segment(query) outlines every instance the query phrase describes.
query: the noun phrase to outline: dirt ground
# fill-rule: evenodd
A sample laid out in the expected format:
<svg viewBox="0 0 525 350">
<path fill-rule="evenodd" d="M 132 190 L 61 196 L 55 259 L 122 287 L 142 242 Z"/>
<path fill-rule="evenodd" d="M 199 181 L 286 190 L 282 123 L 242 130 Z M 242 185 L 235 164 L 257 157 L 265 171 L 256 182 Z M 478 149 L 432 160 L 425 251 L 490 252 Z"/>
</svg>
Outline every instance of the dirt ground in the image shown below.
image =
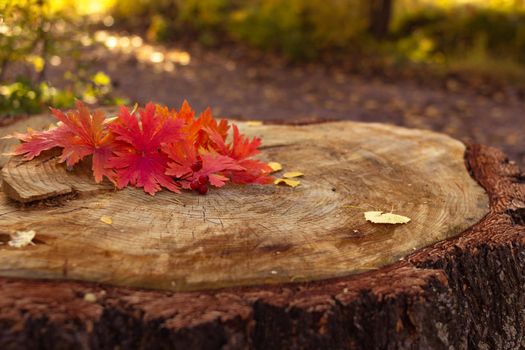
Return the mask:
<svg viewBox="0 0 525 350">
<path fill-rule="evenodd" d="M 166 47 L 145 45 L 147 50 L 142 47 L 132 51 L 112 50 L 99 48 L 91 52 L 95 66 L 107 72 L 114 80 L 116 92 L 140 103 L 151 100 L 178 107 L 185 98 L 199 111 L 209 105 L 215 114 L 232 118 L 295 121 L 299 122 L 318 119 L 335 120 L 347 119 L 370 122 L 385 122 L 415 128 L 431 129 L 442 132 L 464 141 L 472 141 L 503 148 L 511 159 L 525 165 L 525 100 L 522 92 L 509 86 L 486 94 L 482 94 L 460 84 L 452 78 L 440 84 L 417 82 L 406 79 L 397 80 L 371 77 L 351 72 L 339 65 L 290 65 L 276 58 L 251 56 L 247 57 L 235 47 L 215 50 L 198 47 Z"/>
</svg>

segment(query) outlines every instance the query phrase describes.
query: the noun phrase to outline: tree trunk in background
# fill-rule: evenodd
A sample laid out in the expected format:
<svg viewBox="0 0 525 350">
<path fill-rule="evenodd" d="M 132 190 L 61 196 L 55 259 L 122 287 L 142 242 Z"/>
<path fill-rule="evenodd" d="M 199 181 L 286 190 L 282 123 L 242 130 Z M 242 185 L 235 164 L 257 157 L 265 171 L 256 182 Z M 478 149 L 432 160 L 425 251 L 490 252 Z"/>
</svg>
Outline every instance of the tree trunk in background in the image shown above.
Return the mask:
<svg viewBox="0 0 525 350">
<path fill-rule="evenodd" d="M 370 0 L 369 25 L 369 31 L 371 35 L 378 39 L 384 39 L 388 33 L 390 21 L 392 16 L 393 0 Z"/>
</svg>

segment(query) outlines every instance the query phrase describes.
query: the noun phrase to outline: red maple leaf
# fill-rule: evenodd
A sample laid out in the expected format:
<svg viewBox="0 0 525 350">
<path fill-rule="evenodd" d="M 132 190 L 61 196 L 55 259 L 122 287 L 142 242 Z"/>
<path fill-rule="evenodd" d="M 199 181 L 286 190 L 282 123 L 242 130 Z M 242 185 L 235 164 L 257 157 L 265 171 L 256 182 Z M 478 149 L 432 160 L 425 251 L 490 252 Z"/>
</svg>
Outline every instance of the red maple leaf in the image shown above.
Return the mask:
<svg viewBox="0 0 525 350">
<path fill-rule="evenodd" d="M 194 122 L 195 117 L 195 113 L 194 111 L 186 100 L 184 100 L 182 105 L 179 111 L 177 112 L 176 113 L 176 117 L 181 119 L 184 120 L 185 124 L 190 124 Z"/>
<path fill-rule="evenodd" d="M 205 127 L 204 130 L 208 134 L 214 149 L 221 154 L 227 155 L 236 160 L 242 160 L 260 153 L 258 149 L 262 141 L 259 138 L 255 137 L 251 140 L 244 135 L 240 133 L 237 126 L 233 124 L 233 141 L 227 145 L 226 140 L 226 136 L 214 129 L 209 127 Z"/>
<path fill-rule="evenodd" d="M 144 187 L 144 191 L 152 195 L 164 187 L 178 193 L 181 187 L 194 189 L 203 194 L 208 191 L 208 185 L 220 187 L 230 180 L 236 183 L 269 183 L 273 180 L 269 175 L 272 169 L 263 162 L 250 158 L 259 153 L 260 139 L 256 138 L 250 139 L 240 133 L 234 124 L 232 142 L 226 143 L 230 126 L 227 120 L 216 121 L 212 116 L 210 109 L 205 110 L 198 118 L 185 100 L 179 111 L 150 103 L 137 114 L 123 107 L 117 117 L 110 120 L 106 119 L 104 113 L 100 111 L 90 112 L 81 102 L 77 102 L 77 109 L 66 113 L 53 109 L 52 112 L 59 121 L 57 128 L 44 131 L 29 131 L 25 134 L 15 134 L 23 143 L 15 150 L 15 154 L 23 155 L 25 160 L 31 160 L 43 151 L 56 147 L 62 147 L 60 160 L 71 166 L 88 156 L 92 155 L 92 168 L 96 181 L 100 182 L 105 175 L 121 189 L 129 184 L 139 187 Z"/>
<path fill-rule="evenodd" d="M 61 122 L 56 128 L 40 132 L 30 131 L 26 134 L 20 134 L 14 135 L 24 142 L 14 152 L 19 155 L 24 154 L 24 160 L 30 160 L 39 155 L 42 151 L 57 147 L 63 148 L 59 161 L 64 162 L 69 166 L 73 166 L 88 155 L 92 155 L 92 168 L 96 182 L 100 182 L 105 175 L 111 180 L 113 176 L 113 172 L 107 168 L 107 161 L 112 152 L 112 137 L 104 123 L 105 119 L 105 114 L 101 111 L 95 111 L 92 115 L 82 102 L 78 101 L 76 105 L 78 109 L 67 112 L 67 114 L 55 109 L 50 109 L 54 116 Z"/>
<path fill-rule="evenodd" d="M 23 155 L 23 160 L 28 161 L 40 155 L 44 151 L 51 149 L 55 147 L 61 146 L 61 141 L 63 138 L 60 134 L 65 131 L 65 127 L 56 127 L 46 131 L 35 131 L 29 128 L 26 134 L 19 133 L 15 133 L 6 138 L 16 138 L 23 142 L 14 150 L 13 155 Z"/>
<path fill-rule="evenodd" d="M 208 149 L 212 148 L 212 144 L 211 135 L 219 139 L 220 138 L 224 144 L 226 140 L 230 126 L 227 120 L 223 119 L 218 122 L 213 117 L 210 108 L 207 108 L 199 117 L 196 123 L 200 124 L 199 125 L 200 131 L 196 140 L 198 145 L 204 149 Z"/>
<path fill-rule="evenodd" d="M 176 119 L 182 120 L 183 124 L 182 130 L 185 135 L 185 139 L 191 141 L 195 141 L 201 131 L 202 127 L 202 121 L 199 119 L 195 119 L 195 113 L 194 111 L 185 99 L 178 113 L 176 110 L 168 111 L 167 107 L 157 106 L 157 110 L 163 114 Z"/>
<path fill-rule="evenodd" d="M 63 149 L 60 159 L 61 162 L 65 161 L 68 166 L 73 166 L 88 155 L 92 155 L 92 168 L 96 183 L 101 182 L 104 176 L 113 181 L 114 173 L 109 167 L 108 160 L 111 155 L 114 148 L 113 136 L 109 131 L 105 122 L 106 118 L 105 113 L 99 110 L 91 113 L 81 101 L 76 102 L 77 109 L 71 111 L 66 114 L 56 109 L 51 109 L 54 116 L 62 122 L 66 131 L 61 136 L 60 145 Z"/>
<path fill-rule="evenodd" d="M 169 156 L 170 160 L 166 174 L 175 176 L 181 184 L 183 188 L 191 188 L 191 183 L 200 179 L 203 185 L 208 183 L 216 187 L 222 187 L 229 178 L 223 175 L 223 172 L 227 171 L 244 170 L 236 161 L 229 157 L 217 153 L 207 152 L 200 154 L 192 142 L 183 142 L 167 144 L 163 149 L 165 153 Z M 201 180 L 206 179 L 206 181 Z"/>
<path fill-rule="evenodd" d="M 115 134 L 115 138 L 119 143 L 119 148 L 114 152 L 116 156 L 109 158 L 109 163 L 117 172 L 117 187 L 122 188 L 130 184 L 143 188 L 148 193 L 153 195 L 163 187 L 175 192 L 179 192 L 179 187 L 170 176 L 165 174 L 169 157 L 161 151 L 161 145 L 176 142 L 183 139 L 184 135 L 181 130 L 184 122 L 156 112 L 155 104 L 149 103 L 145 108 L 139 110 L 140 120 L 135 114 L 131 115 L 127 108 L 122 107 L 116 121 L 110 125 L 110 130 Z"/>
<path fill-rule="evenodd" d="M 231 143 L 227 144 L 224 137 L 215 130 L 208 128 L 205 129 L 209 136 L 215 150 L 219 153 L 227 156 L 235 160 L 239 166 L 244 170 L 231 171 L 227 173 L 233 183 L 243 184 L 254 183 L 267 184 L 272 182 L 273 178 L 269 175 L 273 170 L 264 162 L 248 158 L 258 154 L 260 152 L 258 148 L 261 144 L 261 140 L 255 136 L 252 140 L 240 133 L 236 125 L 233 125 L 233 139 Z"/>
<path fill-rule="evenodd" d="M 227 174 L 233 183 L 242 184 L 248 184 L 252 183 L 263 184 L 268 184 L 273 183 L 274 179 L 270 174 L 272 172 L 272 168 L 268 164 L 258 160 L 250 159 L 245 159 L 236 163 L 245 169 L 242 171 L 233 171 Z"/>
</svg>

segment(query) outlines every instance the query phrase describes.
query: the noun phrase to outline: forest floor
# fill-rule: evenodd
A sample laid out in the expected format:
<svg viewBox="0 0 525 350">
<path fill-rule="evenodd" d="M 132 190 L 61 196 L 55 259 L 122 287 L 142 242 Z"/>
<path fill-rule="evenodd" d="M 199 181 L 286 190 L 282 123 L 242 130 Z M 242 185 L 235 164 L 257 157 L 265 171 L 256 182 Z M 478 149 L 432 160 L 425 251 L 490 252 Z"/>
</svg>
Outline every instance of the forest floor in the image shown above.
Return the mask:
<svg viewBox="0 0 525 350">
<path fill-rule="evenodd" d="M 435 130 L 468 142 L 476 142 L 504 149 L 511 159 L 525 165 L 525 98 L 522 91 L 510 85 L 493 86 L 486 89 L 472 88 L 453 78 L 437 82 L 430 76 L 426 79 L 395 79 L 379 74 L 375 76 L 348 69 L 345 64 L 289 64 L 277 57 L 246 54 L 243 50 L 233 47 L 218 49 L 207 49 L 197 45 L 187 46 L 152 46 L 144 44 L 135 49 L 126 49 L 99 47 L 90 51 L 91 59 L 96 68 L 107 72 L 112 78 L 116 93 L 129 98 L 131 102 L 144 103 L 151 100 L 178 108 L 185 98 L 199 111 L 210 105 L 215 115 L 241 119 L 296 122 L 300 123 L 315 120 L 340 120 L 345 119 L 370 122 L 384 122 L 409 127 Z"/>
</svg>

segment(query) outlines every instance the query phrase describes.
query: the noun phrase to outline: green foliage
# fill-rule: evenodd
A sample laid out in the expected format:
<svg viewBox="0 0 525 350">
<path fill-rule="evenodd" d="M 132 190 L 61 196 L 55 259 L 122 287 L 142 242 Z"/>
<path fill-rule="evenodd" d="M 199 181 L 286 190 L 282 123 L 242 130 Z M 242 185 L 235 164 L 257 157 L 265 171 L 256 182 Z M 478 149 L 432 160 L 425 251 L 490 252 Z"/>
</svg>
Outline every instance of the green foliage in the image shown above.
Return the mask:
<svg viewBox="0 0 525 350">
<path fill-rule="evenodd" d="M 227 24 L 230 11 L 234 6 L 231 0 L 157 0 L 153 1 L 133 0 L 117 0 L 112 12 L 118 22 L 134 27 L 141 27 L 145 22 L 148 27 L 146 35 L 149 40 L 162 42 L 176 37 L 181 33 L 187 36 L 194 36 L 202 43 L 206 45 L 214 45 L 222 35 Z"/>
<path fill-rule="evenodd" d="M 310 60 L 326 54 L 352 55 L 363 58 L 362 62 L 411 62 L 452 67 L 458 62 L 471 62 L 478 67 L 485 65 L 492 70 L 496 61 L 502 59 L 515 69 L 518 64 L 525 65 L 525 5 L 524 1 L 492 0 L 470 0 L 467 6 L 455 0 L 394 0 L 394 14 L 388 40 L 377 41 L 368 34 L 370 2 L 365 0 L 108 0 L 95 2 L 68 0 L 0 0 L 0 9 L 3 16 L 0 22 L 0 83 L 14 83 L 5 81 L 5 66 L 14 63 L 22 63 L 33 70 L 32 87 L 44 81 L 49 60 L 54 55 L 81 58 L 78 47 L 80 32 L 68 28 L 79 28 L 79 17 L 66 14 L 62 9 L 75 8 L 77 12 L 84 8 L 113 6 L 111 12 L 118 25 L 125 25 L 127 29 L 140 29 L 150 41 L 165 41 L 182 39 L 197 40 L 208 46 L 216 46 L 225 42 L 237 41 L 267 51 L 277 52 L 293 60 Z M 88 71 L 77 61 L 74 73 L 67 76 L 69 86 L 65 89 L 79 96 L 84 96 L 93 101 L 111 101 L 111 83 L 95 91 Z"/>
<path fill-rule="evenodd" d="M 160 42 L 168 40 L 170 36 L 170 27 L 167 20 L 162 15 L 156 14 L 151 17 L 151 22 L 149 26 L 148 30 L 146 34 L 147 38 L 152 41 L 160 41 Z"/>
<path fill-rule="evenodd" d="M 266 50 L 271 49 L 278 50 L 286 55 L 293 57 L 304 57 L 308 58 L 313 57 L 316 53 L 318 48 L 314 40 L 312 17 L 308 7 L 301 0 L 285 2 L 270 0 L 268 1 L 258 1 L 252 2 L 249 6 L 234 13 L 232 22 L 230 28 L 234 37 Z"/>
<path fill-rule="evenodd" d="M 178 19 L 175 26 L 176 32 L 189 31 L 194 31 L 200 42 L 206 45 L 211 46 L 215 45 L 223 34 L 229 20 L 230 10 L 235 7 L 231 0 L 176 0 L 175 2 L 178 10 L 176 19 Z"/>
<path fill-rule="evenodd" d="M 488 74 L 496 78 L 509 77 L 522 81 L 525 74 L 525 1 L 518 0 L 393 0 L 394 7 L 389 36 L 380 41 L 369 35 L 371 1 L 365 0 L 103 0 L 95 1 L 73 0 L 0 0 L 0 12 L 3 16 L 0 22 L 0 84 L 8 85 L 14 82 L 4 80 L 5 64 L 22 63 L 33 70 L 31 87 L 44 81 L 50 55 L 67 56 L 80 61 L 81 56 L 76 46 L 78 42 L 78 31 L 56 29 L 71 26 L 72 18 L 78 23 L 80 13 L 97 13 L 107 27 L 107 18 L 120 29 L 135 30 L 145 33 L 148 41 L 190 40 L 214 47 L 235 41 L 267 51 L 277 52 L 292 60 L 310 60 L 331 55 L 344 59 L 350 56 L 355 69 L 374 71 L 382 69 L 413 67 L 413 63 L 426 66 L 438 72 L 452 71 L 458 69 L 465 72 Z M 68 74 L 65 90 L 93 102 L 112 103 L 111 84 L 95 89 L 90 81 L 90 72 L 75 62 L 74 74 Z"/>
<path fill-rule="evenodd" d="M 482 51 L 488 56 L 497 55 L 525 63 L 525 7 L 517 2 L 495 0 L 474 2 L 469 6 L 461 6 L 453 0 L 420 1 L 414 0 L 394 0 L 394 18 L 389 40 L 377 43 L 368 35 L 369 17 L 369 2 L 362 0 L 357 1 L 339 0 L 242 0 L 116 0 L 115 14 L 117 18 L 129 23 L 141 18 L 148 23 L 148 39 L 162 41 L 183 37 L 194 38 L 207 45 L 214 45 L 226 39 L 246 43 L 263 50 L 279 52 L 294 60 L 314 59 L 324 52 L 342 52 L 368 55 L 383 53 L 399 60 L 408 60 L 419 63 L 444 64 L 463 53 L 478 54 Z"/>
<path fill-rule="evenodd" d="M 69 107 L 73 105 L 74 97 L 72 93 L 50 87 L 47 83 L 43 82 L 36 85 L 32 82 L 24 78 L 20 78 L 15 83 L 0 85 L 0 115 L 8 114 L 37 113 L 41 111 L 44 106 L 51 105 L 58 107 Z"/>
<path fill-rule="evenodd" d="M 411 14 L 400 20 L 400 27 L 394 34 L 400 43 L 410 41 L 425 41 L 431 44 L 431 49 L 425 53 L 427 58 L 437 55 L 444 57 L 455 57 L 467 54 L 490 55 L 489 56 L 511 58 L 518 62 L 525 63 L 525 12 L 505 12 L 489 9 L 456 8 L 452 9 L 430 9 L 417 13 Z M 410 49 L 405 45 L 400 50 L 407 50 L 409 57 L 415 50 Z"/>
<path fill-rule="evenodd" d="M 94 103 L 113 103 L 117 101 L 111 96 L 111 79 L 102 72 L 90 73 L 82 59 L 80 39 L 84 34 L 84 23 L 79 16 L 55 10 L 49 1 L 41 0 L 0 0 L 0 70 L 0 115 L 26 113 L 35 113 L 50 105 L 58 107 L 66 107 L 71 106 L 75 98 L 81 98 Z M 50 62 L 61 63 L 61 57 L 68 57 L 73 65 L 73 69 L 67 72 L 65 78 L 67 84 L 61 89 L 53 86 L 46 80 Z"/>
<path fill-rule="evenodd" d="M 90 71 L 84 68 L 79 68 L 75 72 L 67 71 L 64 75 L 65 80 L 69 82 L 67 85 L 68 89 L 75 98 L 78 98 L 87 103 L 94 104 L 110 105 L 125 104 L 127 100 L 113 96 L 112 89 L 111 78 L 103 72 L 99 71 L 92 75 Z M 69 101 L 68 105 L 72 105 L 73 101 Z"/>
<path fill-rule="evenodd" d="M 38 42 L 39 34 L 43 31 L 38 27 L 43 22 L 39 19 L 39 15 L 44 15 L 44 9 L 31 1 L 13 1 L 15 2 L 2 1 L 0 4 L 0 11 L 3 15 L 0 19 L 0 77 L 4 77 L 6 67 L 8 62 L 19 61 L 29 58 L 34 49 L 34 45 Z M 42 69 L 41 65 L 35 65 L 35 69 Z M 38 59 L 34 62 L 40 62 Z"/>
<path fill-rule="evenodd" d="M 194 36 L 204 45 L 214 45 L 225 38 L 246 42 L 258 48 L 280 52 L 293 59 L 305 59 L 314 58 L 324 50 L 345 48 L 357 43 L 357 39 L 365 33 L 367 25 L 366 16 L 366 4 L 358 1 L 328 0 L 249 0 L 245 1 L 225 0 L 191 0 L 149 1 L 141 10 L 137 2 L 129 0 L 119 0 L 114 10 L 117 19 L 128 24 L 134 22 L 133 16 L 148 14 L 148 39 L 161 41 L 186 35 Z"/>
<path fill-rule="evenodd" d="M 0 84 L 0 115 L 12 115 L 28 113 L 36 113 L 40 112 L 49 106 L 60 108 L 68 108 L 73 106 L 77 98 L 89 103 L 97 103 L 107 105 L 123 104 L 128 101 L 111 96 L 111 81 L 109 77 L 102 72 L 98 72 L 85 80 L 80 79 L 69 72 L 65 74 L 65 78 L 71 80 L 66 89 L 59 89 L 51 86 L 45 82 L 36 83 L 24 77 L 20 77 L 13 83 Z"/>
</svg>

